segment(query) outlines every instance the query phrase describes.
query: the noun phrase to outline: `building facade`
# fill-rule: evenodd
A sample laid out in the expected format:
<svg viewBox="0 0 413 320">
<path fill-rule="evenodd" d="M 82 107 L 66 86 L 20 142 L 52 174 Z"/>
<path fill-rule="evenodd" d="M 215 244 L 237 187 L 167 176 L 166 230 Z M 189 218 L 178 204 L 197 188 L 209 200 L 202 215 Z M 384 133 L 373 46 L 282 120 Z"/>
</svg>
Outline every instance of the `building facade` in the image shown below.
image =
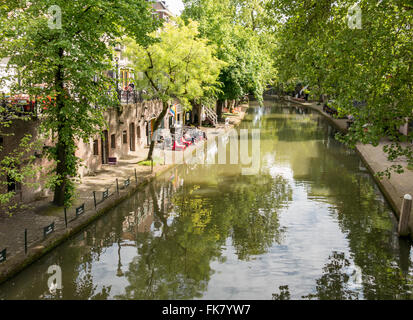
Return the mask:
<svg viewBox="0 0 413 320">
<path fill-rule="evenodd" d="M 164 20 L 168 22 L 173 15 L 171 11 L 168 8 L 165 2 L 166 1 L 152 1 L 152 6 L 155 12 L 159 18 Z"/>
<path fill-rule="evenodd" d="M 76 156 L 82 160 L 82 165 L 79 169 L 80 178 L 88 175 L 92 175 L 110 165 L 126 159 L 141 159 L 148 152 L 153 134 L 153 126 L 155 120 L 161 112 L 163 107 L 162 102 L 158 100 L 150 100 L 133 103 L 122 103 L 120 109 L 110 108 L 105 112 L 105 118 L 107 125 L 102 131 L 86 141 L 81 140 L 77 142 Z M 43 138 L 39 131 L 39 127 L 41 123 L 41 118 L 34 117 L 29 120 L 15 119 L 9 128 L 4 128 L 0 137 L 1 150 L 0 155 L 1 159 L 18 149 L 21 139 L 27 134 L 32 135 L 32 141 L 38 141 L 40 145 L 37 151 L 29 151 L 25 157 L 36 155 L 35 165 L 43 170 L 34 178 L 26 180 L 24 184 L 11 183 L 7 186 L 2 184 L 3 191 L 16 191 L 16 200 L 25 203 L 50 195 L 50 191 L 45 186 L 47 172 L 54 164 L 46 158 L 45 150 L 53 145 L 51 141 Z M 170 130 L 171 125 L 175 125 L 176 117 L 168 111 L 161 124 L 160 129 Z M 24 161 L 20 165 L 24 166 Z M 33 188 L 33 183 L 37 184 Z"/>
</svg>

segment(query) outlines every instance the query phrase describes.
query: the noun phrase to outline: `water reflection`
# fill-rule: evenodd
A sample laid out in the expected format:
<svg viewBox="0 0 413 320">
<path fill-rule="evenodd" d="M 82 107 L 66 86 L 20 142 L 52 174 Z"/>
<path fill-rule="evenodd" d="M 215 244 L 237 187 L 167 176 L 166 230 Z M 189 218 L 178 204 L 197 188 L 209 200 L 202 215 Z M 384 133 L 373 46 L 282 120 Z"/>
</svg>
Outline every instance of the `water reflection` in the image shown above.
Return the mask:
<svg viewBox="0 0 413 320">
<path fill-rule="evenodd" d="M 265 253 L 275 240 L 279 242 L 281 232 L 277 216 L 277 210 L 288 197 L 288 188 L 282 178 L 278 179 L 276 188 L 273 187 L 272 179 L 264 176 L 249 177 L 241 176 L 235 188 L 228 188 L 231 178 L 225 179 L 227 183 L 220 183 L 215 190 L 210 187 L 218 182 L 206 181 L 201 185 L 185 184 L 173 194 L 168 193 L 168 187 L 163 186 L 161 194 L 157 194 L 154 184 L 149 188 L 154 208 L 154 218 L 162 227 L 157 230 L 161 233 L 151 232 L 137 234 L 139 242 L 143 244 L 138 251 L 138 255 L 134 257 L 125 274 L 129 284 L 125 289 L 125 293 L 114 297 L 122 299 L 184 299 L 201 298 L 214 271 L 211 267 L 211 261 L 226 263 L 221 251 L 227 239 L 231 234 L 239 259 L 249 259 L 250 256 Z M 170 208 L 164 205 L 171 199 Z M 182 172 L 183 176 L 194 174 Z M 198 174 L 203 169 L 197 168 Z M 204 190 L 212 190 L 206 194 Z M 174 219 L 170 219 L 172 213 Z"/>
<path fill-rule="evenodd" d="M 241 128 L 261 128 L 261 166 L 259 175 L 243 176 L 240 165 L 187 165 L 173 170 L 100 219 L 74 238 L 64 244 L 0 287 L 0 299 L 268 299 L 411 299 L 412 269 L 410 242 L 397 237 L 393 215 L 381 193 L 353 150 L 345 148 L 334 139 L 335 131 L 317 114 L 308 109 L 278 104 L 267 100 L 262 107 L 251 108 Z M 53 264 L 61 265 L 63 273 L 63 291 L 50 295 L 47 286 L 47 268 Z M 217 156 L 215 151 L 210 149 L 211 157 Z"/>
</svg>

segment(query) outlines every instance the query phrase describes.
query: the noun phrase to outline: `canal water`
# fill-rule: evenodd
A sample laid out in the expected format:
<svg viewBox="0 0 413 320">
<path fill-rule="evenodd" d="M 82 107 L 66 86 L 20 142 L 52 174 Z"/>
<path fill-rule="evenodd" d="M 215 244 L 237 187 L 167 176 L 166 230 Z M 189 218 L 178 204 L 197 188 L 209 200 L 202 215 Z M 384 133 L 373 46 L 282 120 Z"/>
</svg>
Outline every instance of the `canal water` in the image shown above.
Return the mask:
<svg viewBox="0 0 413 320">
<path fill-rule="evenodd" d="M 183 165 L 168 172 L 71 239 L 0 287 L 0 299 L 408 299 L 412 298 L 412 260 L 410 254 L 410 242 L 397 238 L 395 218 L 389 206 L 357 154 L 334 139 L 335 132 L 329 123 L 316 112 L 267 99 L 262 107 L 253 102 L 240 129 L 260 129 L 259 171 L 253 175 L 242 175 L 242 164 Z M 62 289 L 50 292 L 48 286 L 48 267 L 58 265 L 62 272 Z"/>
</svg>

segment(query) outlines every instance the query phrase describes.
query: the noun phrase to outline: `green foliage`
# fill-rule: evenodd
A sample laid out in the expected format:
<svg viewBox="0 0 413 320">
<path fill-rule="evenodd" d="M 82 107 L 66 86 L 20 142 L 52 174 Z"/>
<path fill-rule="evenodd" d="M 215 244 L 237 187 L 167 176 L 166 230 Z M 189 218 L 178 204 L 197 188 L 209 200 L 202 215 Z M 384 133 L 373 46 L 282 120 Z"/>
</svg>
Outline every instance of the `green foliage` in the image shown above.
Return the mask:
<svg viewBox="0 0 413 320">
<path fill-rule="evenodd" d="M 350 267 L 350 261 L 346 258 L 344 253 L 340 252 L 333 252 L 329 258 L 329 261 L 323 269 L 323 273 L 322 277 L 316 280 L 316 293 L 312 295 L 312 293 L 302 297 L 303 299 L 336 300 L 357 300 L 359 296 L 349 285 L 350 279 L 350 275 L 346 273 L 346 268 Z"/>
<path fill-rule="evenodd" d="M 289 286 L 287 285 L 285 286 L 279 286 L 280 293 L 278 294 L 276 293 L 272 295 L 272 300 L 289 300 L 291 299 L 291 295 L 289 290 Z"/>
<path fill-rule="evenodd" d="M 196 99 L 215 89 L 220 70 L 225 64 L 221 61 L 213 56 L 215 52 L 215 48 L 207 44 L 207 40 L 198 38 L 198 24 L 192 20 L 186 25 L 182 20 L 178 19 L 176 21 L 165 24 L 162 29 L 150 34 L 156 41 L 149 46 L 145 47 L 132 40 L 128 40 L 127 54 L 137 75 L 143 73 L 144 77 L 143 87 L 149 91 L 148 94 L 151 98 L 159 98 L 164 102 L 169 102 L 174 99 L 179 99 L 184 106 L 190 108 L 190 100 Z"/>
<path fill-rule="evenodd" d="M 34 177 L 39 172 L 39 168 L 35 164 L 36 159 L 34 155 L 29 155 L 39 148 L 39 144 L 38 141 L 32 141 L 32 136 L 28 134 L 22 138 L 18 147 L 10 152 L 0 160 L 0 186 L 5 190 L 0 195 L 0 212 L 6 213 L 10 215 L 17 209 L 21 209 L 25 207 L 14 199 L 16 195 L 16 191 L 6 191 L 8 186 L 12 184 L 24 184 L 30 187 L 36 187 L 37 183 L 29 183 L 27 180 Z M 0 153 L 3 149 L 0 145 Z M 11 181 L 7 181 L 9 177 Z"/>
<path fill-rule="evenodd" d="M 150 166 L 152 165 L 152 161 L 148 160 L 145 160 L 138 162 L 138 165 L 145 166 Z M 155 166 L 159 164 L 163 163 L 163 160 L 158 158 L 154 158 L 153 161 L 153 165 Z"/>
<path fill-rule="evenodd" d="M 34 183 L 28 183 L 29 179 L 34 178 L 40 169 L 36 164 L 34 153 L 39 151 L 40 144 L 40 140 L 32 141 L 31 134 L 25 134 L 20 139 L 19 143 L 16 148 L 7 152 L 4 150 L 4 146 L 0 144 L 0 212 L 11 215 L 15 210 L 25 208 L 19 201 L 15 191 L 8 191 L 9 186 L 25 185 L 31 187 L 38 186 Z M 15 137 L 16 135 L 12 130 L 13 121 L 22 123 L 31 121 L 31 115 L 21 111 L 18 107 L 4 103 L 7 101 L 1 101 L 0 106 L 0 135 L 5 141 L 10 140 L 10 137 Z"/>
<path fill-rule="evenodd" d="M 56 164 L 50 182 L 55 191 L 54 202 L 59 205 L 70 205 L 74 192 L 74 185 L 72 179 L 76 177 L 80 161 L 75 155 L 77 141 L 82 139 L 86 141 L 94 134 L 100 131 L 105 124 L 103 115 L 106 108 L 118 105 L 114 89 L 110 92 L 114 82 L 107 75 L 106 71 L 113 69 L 112 49 L 123 35 L 127 35 L 146 45 L 151 39 L 145 35 L 156 27 L 147 2 L 143 0 L 88 0 L 74 1 L 53 0 L 25 1 L 21 0 L 0 7 L 0 15 L 9 18 L 0 24 L 0 40 L 3 45 L 0 51 L 0 57 L 10 57 L 9 66 L 19 70 L 21 82 L 12 88 L 13 93 L 22 92 L 38 98 L 52 97 L 52 103 L 46 106 L 42 116 L 41 132 L 54 143 L 54 147 L 49 149 L 49 156 Z M 56 5 L 60 7 L 62 15 L 62 28 L 49 28 L 50 16 L 48 12 L 49 8 Z"/>
<path fill-rule="evenodd" d="M 340 109 L 341 115 L 351 115 L 356 119 L 348 134 L 340 139 L 353 147 L 357 142 L 377 144 L 382 138 L 387 137 L 395 144 L 383 150 L 389 155 L 389 160 L 404 156 L 412 161 L 412 145 L 400 143 L 413 140 L 413 132 L 407 137 L 401 135 L 398 130 L 405 122 L 407 117 L 412 117 L 413 95 L 412 59 L 413 45 L 412 39 L 413 31 L 411 27 L 413 23 L 412 6 L 406 1 L 383 1 L 379 3 L 365 0 L 357 2 L 361 10 L 361 29 L 350 28 L 348 16 L 350 7 L 357 1 L 305 1 L 299 4 L 289 0 L 273 0 L 268 8 L 276 19 L 284 21 L 276 31 L 277 36 L 276 65 L 280 82 L 289 82 L 299 79 L 311 85 L 317 95 L 326 94 L 335 99 Z M 355 107 L 353 101 L 365 102 L 365 107 Z M 390 167 L 386 175 L 393 171 L 401 172 L 398 167 Z M 369 130 L 365 130 L 365 124 L 369 124 Z"/>
<path fill-rule="evenodd" d="M 199 22 L 200 35 L 209 39 L 218 49 L 216 54 L 218 58 L 226 62 L 227 66 L 222 69 L 219 80 L 223 83 L 222 92 L 219 96 L 219 100 L 236 100 L 249 93 L 254 94 L 257 99 L 261 100 L 264 89 L 274 76 L 274 72 L 271 54 L 273 39 L 271 34 L 267 32 L 264 21 L 265 11 L 261 1 L 239 1 L 185 0 L 186 7 L 182 15 L 184 19 L 193 19 Z"/>
<path fill-rule="evenodd" d="M 131 67 L 135 70 L 137 78 L 141 78 L 139 85 L 146 90 L 149 97 L 153 99 L 160 99 L 163 103 L 163 109 L 154 123 L 153 132 L 157 130 L 169 107 L 169 103 L 176 99 L 187 109 L 191 108 L 190 101 L 201 99 L 205 96 L 214 95 L 219 85 L 217 81 L 221 68 L 226 64 L 214 56 L 215 50 L 214 46 L 208 44 L 206 39 L 198 38 L 198 22 L 192 21 L 186 23 L 179 19 L 166 24 L 159 30 L 149 35 L 154 38 L 154 42 L 148 46 L 144 46 L 131 39 L 126 39 L 127 48 L 126 53 L 131 62 Z M 152 157 L 155 141 L 152 140 L 148 154 L 149 161 Z"/>
</svg>

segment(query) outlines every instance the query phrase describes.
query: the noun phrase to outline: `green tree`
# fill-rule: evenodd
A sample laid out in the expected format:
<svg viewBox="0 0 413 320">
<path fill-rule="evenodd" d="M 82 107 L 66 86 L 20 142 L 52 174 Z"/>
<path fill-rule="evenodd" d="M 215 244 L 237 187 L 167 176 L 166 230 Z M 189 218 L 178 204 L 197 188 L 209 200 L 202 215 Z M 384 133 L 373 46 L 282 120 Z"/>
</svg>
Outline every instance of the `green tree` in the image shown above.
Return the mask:
<svg viewBox="0 0 413 320">
<path fill-rule="evenodd" d="M 406 123 L 406 119 L 412 117 L 413 93 L 412 89 L 413 79 L 412 75 L 413 47 L 412 39 L 413 9 L 408 1 L 388 1 L 379 3 L 370 1 L 304 1 L 298 4 L 288 0 L 273 0 L 268 9 L 272 10 L 273 16 L 285 21 L 276 31 L 277 45 L 276 64 L 281 82 L 286 82 L 296 79 L 301 79 L 317 88 L 318 94 L 323 93 L 333 97 L 340 112 L 340 116 L 351 115 L 355 118 L 354 124 L 347 135 L 340 139 L 353 147 L 357 142 L 378 144 L 382 138 L 389 138 L 393 143 L 383 149 L 388 155 L 389 161 L 405 155 L 412 163 L 413 153 L 411 145 L 402 143 L 413 140 L 413 133 L 406 137 L 399 133 L 400 126 Z M 392 169 L 402 173 L 401 166 L 392 166 L 382 174 L 390 175 Z M 360 27 L 355 27 L 350 23 L 354 19 L 361 19 Z M 353 101 L 365 102 L 365 107 L 358 107 Z M 357 3 L 360 15 L 356 16 L 354 7 Z M 365 130 L 367 124 L 369 129 Z"/>
<path fill-rule="evenodd" d="M 225 64 L 214 56 L 215 48 L 207 43 L 206 39 L 198 38 L 198 23 L 190 21 L 186 24 L 178 18 L 176 21 L 165 24 L 163 28 L 151 34 L 156 41 L 148 46 L 143 46 L 130 39 L 127 44 L 127 54 L 138 77 L 143 73 L 142 85 L 147 90 L 150 97 L 160 99 L 163 105 L 162 110 L 155 121 L 153 131 L 156 131 L 167 112 L 170 102 L 174 99 L 178 99 L 185 108 L 191 108 L 190 101 L 215 92 L 218 85 L 217 79 L 221 69 Z M 147 160 L 151 159 L 156 140 L 152 139 Z"/>
<path fill-rule="evenodd" d="M 21 82 L 13 88 L 12 92 L 22 92 L 35 97 L 52 97 L 52 102 L 44 111 L 42 116 L 41 131 L 45 136 L 51 138 L 54 144 L 49 153 L 50 158 L 56 163 L 48 185 L 54 189 L 54 204 L 59 205 L 70 205 L 74 192 L 74 181 L 80 161 L 75 155 L 77 141 L 89 138 L 104 126 L 104 110 L 110 106 L 115 106 L 119 103 L 114 90 L 109 93 L 114 81 L 106 75 L 106 71 L 113 69 L 112 49 L 122 36 L 127 35 L 143 43 L 149 42 L 146 32 L 153 30 L 155 24 L 148 3 L 142 0 L 84 0 L 78 1 L 48 0 L 30 1 L 20 0 L 0 7 L 1 15 L 9 19 L 1 22 L 0 40 L 2 44 L 0 51 L 0 57 L 10 57 L 10 65 L 16 66 L 20 72 Z"/>
<path fill-rule="evenodd" d="M 39 147 L 38 141 L 32 141 L 32 134 L 16 135 L 12 128 L 14 122 L 26 122 L 32 120 L 32 114 L 22 111 L 21 106 L 17 104 L 12 104 L 10 98 L 10 92 L 7 92 L 7 84 L 10 80 L 10 75 L 3 73 L 10 70 L 3 70 L 2 76 L 0 76 L 0 86 L 1 90 L 0 95 L 0 137 L 5 140 L 11 137 L 19 141 L 18 146 L 12 150 L 5 150 L 4 146 L 6 142 L 4 140 L 0 145 L 0 212 L 11 215 L 16 209 L 24 207 L 16 198 L 16 191 L 9 187 L 24 184 L 34 186 L 35 184 L 28 183 L 27 180 L 33 177 L 37 172 L 38 167 L 35 166 L 35 158 L 33 154 Z M 7 11 L 8 5 L 1 3 L 0 10 L 0 32 L 5 32 L 7 23 Z"/>
<path fill-rule="evenodd" d="M 36 164 L 36 158 L 33 152 L 38 151 L 39 147 L 38 141 L 33 141 L 31 133 L 16 137 L 16 134 L 11 129 L 13 122 L 22 121 L 29 121 L 31 117 L 21 116 L 17 116 L 17 110 L 10 105 L 2 104 L 0 107 L 0 135 L 3 139 L 7 137 L 11 137 L 19 139 L 19 145 L 11 150 L 4 150 L 3 145 L 0 145 L 0 186 L 2 190 L 0 192 L 0 212 L 11 214 L 17 209 L 25 207 L 15 198 L 17 192 L 9 187 L 25 184 L 32 187 L 37 184 L 27 182 L 27 180 L 34 177 L 40 168 Z"/>
<path fill-rule="evenodd" d="M 137 235 L 137 241 L 143 243 L 139 250 L 139 255 L 132 260 L 125 275 L 129 283 L 124 294 L 114 297 L 118 299 L 187 299 L 200 298 L 207 287 L 211 276 L 214 272 L 210 264 L 214 260 L 219 260 L 221 256 L 221 248 L 224 237 L 218 242 L 213 220 L 211 216 L 211 207 L 201 199 L 196 199 L 192 193 L 199 187 L 185 188 L 176 194 L 169 194 L 168 187 L 163 187 L 162 196 L 157 194 L 154 187 L 150 186 L 150 192 L 154 209 L 155 224 L 162 225 L 162 233 L 157 237 L 149 232 Z M 178 213 L 172 223 L 168 224 L 164 203 L 169 202 L 168 198 L 171 198 L 171 203 Z"/>
<path fill-rule="evenodd" d="M 252 4 L 247 1 L 239 1 L 185 0 L 185 9 L 182 15 L 184 19 L 194 19 L 200 23 L 200 34 L 218 47 L 216 54 L 219 59 L 224 61 L 228 64 L 221 71 L 219 79 L 222 85 L 217 104 L 217 112 L 220 119 L 225 100 L 237 100 L 246 95 L 252 93 L 258 100 L 262 101 L 262 95 L 265 88 L 271 81 L 274 75 L 272 53 L 273 43 L 272 34 L 262 27 L 264 19 L 260 18 L 265 12 L 261 3 L 256 2 Z"/>
</svg>

